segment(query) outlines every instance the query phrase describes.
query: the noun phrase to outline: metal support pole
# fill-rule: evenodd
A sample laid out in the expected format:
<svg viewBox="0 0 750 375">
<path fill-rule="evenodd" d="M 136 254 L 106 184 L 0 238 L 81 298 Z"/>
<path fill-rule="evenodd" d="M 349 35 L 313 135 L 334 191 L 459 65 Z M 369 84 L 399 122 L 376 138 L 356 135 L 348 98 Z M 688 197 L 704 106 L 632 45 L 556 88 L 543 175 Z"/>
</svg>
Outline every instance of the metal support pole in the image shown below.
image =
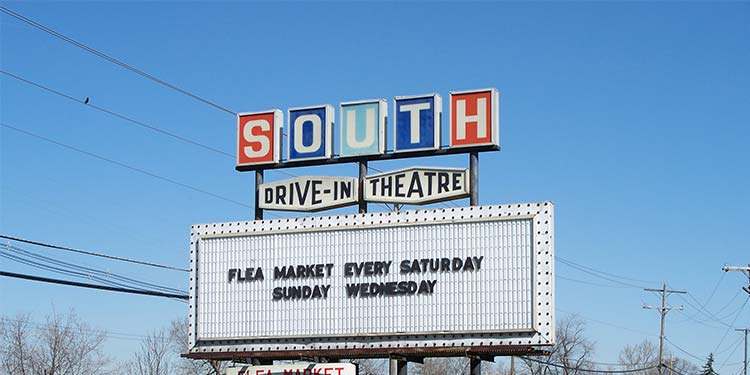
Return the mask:
<svg viewBox="0 0 750 375">
<path fill-rule="evenodd" d="M 259 204 L 261 197 L 260 189 L 260 185 L 263 184 L 264 174 L 264 170 L 260 169 L 255 171 L 255 220 L 263 220 L 263 211 Z"/>
<path fill-rule="evenodd" d="M 359 199 L 358 197 L 359 207 L 359 213 L 367 213 L 367 203 L 364 198 L 365 180 L 367 173 L 367 161 L 361 161 L 357 164 L 359 164 L 359 172 L 358 189 Z"/>
<path fill-rule="evenodd" d="M 663 361 L 663 352 L 665 333 L 665 327 L 666 305 L 667 297 L 666 288 L 666 284 L 663 284 L 662 294 L 661 317 L 660 341 L 659 350 L 659 372 L 661 375 L 662 371 Z"/>
<path fill-rule="evenodd" d="M 470 206 L 477 206 L 479 203 L 479 194 L 478 190 L 479 180 L 478 172 L 479 164 L 479 152 L 470 152 Z"/>
<path fill-rule="evenodd" d="M 743 369 L 744 373 L 742 374 L 747 375 L 748 365 L 748 340 L 747 342 L 748 337 L 748 333 L 750 330 L 749 328 L 746 328 L 742 329 L 734 329 L 739 332 L 744 332 L 744 359 L 743 363 L 744 365 Z"/>
<path fill-rule="evenodd" d="M 660 321 L 660 337 L 658 363 L 658 371 L 660 375 L 663 374 L 664 367 L 666 367 L 663 361 L 663 357 L 665 333 L 665 320 L 667 312 L 673 309 L 683 310 L 683 306 L 675 307 L 671 307 L 667 306 L 667 296 L 672 293 L 685 294 L 685 291 L 668 290 L 664 282 L 662 289 L 643 289 L 647 291 L 659 292 L 662 296 L 662 302 L 660 307 L 647 306 L 643 306 L 644 309 L 650 309 L 659 310 L 661 318 Z"/>
<path fill-rule="evenodd" d="M 389 362 L 389 375 L 407 375 L 407 366 L 408 362 L 404 360 L 392 359 L 390 359 Z"/>
<path fill-rule="evenodd" d="M 482 360 L 477 358 L 471 358 L 470 361 L 470 375 L 481 375 L 481 366 Z"/>
</svg>

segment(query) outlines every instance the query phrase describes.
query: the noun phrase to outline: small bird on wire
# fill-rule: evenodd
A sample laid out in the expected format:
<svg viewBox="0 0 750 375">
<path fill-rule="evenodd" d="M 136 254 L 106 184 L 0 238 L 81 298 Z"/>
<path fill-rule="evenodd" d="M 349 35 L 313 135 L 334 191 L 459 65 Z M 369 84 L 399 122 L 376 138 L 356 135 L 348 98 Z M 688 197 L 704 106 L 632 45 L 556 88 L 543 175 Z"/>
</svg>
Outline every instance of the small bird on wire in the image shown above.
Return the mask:
<svg viewBox="0 0 750 375">
<path fill-rule="evenodd" d="M 84 104 L 88 104 L 89 102 L 89 97 L 86 97 L 84 101 Z"/>
</svg>

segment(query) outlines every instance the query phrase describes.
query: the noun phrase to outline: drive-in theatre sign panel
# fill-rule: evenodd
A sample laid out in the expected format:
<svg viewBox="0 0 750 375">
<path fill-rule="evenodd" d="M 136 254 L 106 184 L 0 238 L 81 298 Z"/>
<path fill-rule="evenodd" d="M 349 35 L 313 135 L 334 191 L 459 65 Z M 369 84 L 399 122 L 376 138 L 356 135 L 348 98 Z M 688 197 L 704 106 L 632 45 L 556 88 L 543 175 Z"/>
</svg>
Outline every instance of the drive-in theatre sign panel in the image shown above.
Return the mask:
<svg viewBox="0 0 750 375">
<path fill-rule="evenodd" d="M 389 212 L 193 225 L 191 236 L 191 352 L 273 351 L 353 349 L 498 345 L 548 345 L 554 342 L 553 257 L 553 205 L 549 202 L 428 210 Z"/>
</svg>

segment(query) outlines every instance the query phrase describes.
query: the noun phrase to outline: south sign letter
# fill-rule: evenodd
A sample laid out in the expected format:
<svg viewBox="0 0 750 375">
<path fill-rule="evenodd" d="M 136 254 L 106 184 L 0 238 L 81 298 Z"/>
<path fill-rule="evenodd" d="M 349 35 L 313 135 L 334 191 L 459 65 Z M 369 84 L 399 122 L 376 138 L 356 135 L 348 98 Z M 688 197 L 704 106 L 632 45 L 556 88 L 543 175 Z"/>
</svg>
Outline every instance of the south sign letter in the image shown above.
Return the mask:
<svg viewBox="0 0 750 375">
<path fill-rule="evenodd" d="M 320 159 L 326 159 L 332 157 L 333 128 L 333 107 L 329 105 L 322 106 L 290 109 L 289 114 L 288 134 L 289 138 L 288 143 L 288 161 Z"/>
<path fill-rule="evenodd" d="M 272 110 L 270 111 L 238 114 L 238 142 L 237 165 L 273 164 L 280 162 L 280 151 L 281 147 L 280 140 L 281 129 L 283 121 L 283 116 L 281 110 Z"/>
<path fill-rule="evenodd" d="M 441 96 L 436 94 L 422 96 L 398 97 L 394 98 L 394 152 L 400 152 L 422 150 L 435 150 L 440 148 L 440 125 L 442 106 Z"/>
<path fill-rule="evenodd" d="M 499 131 L 498 127 L 499 121 L 499 95 L 496 89 L 459 92 L 451 92 L 450 97 L 450 147 L 465 147 L 485 145 L 498 145 Z"/>
<path fill-rule="evenodd" d="M 387 105 L 385 100 L 373 100 L 371 101 L 365 101 L 341 103 L 340 108 L 341 115 L 340 128 L 340 157 L 351 156 L 376 155 L 385 154 L 385 125 L 386 121 Z"/>
</svg>

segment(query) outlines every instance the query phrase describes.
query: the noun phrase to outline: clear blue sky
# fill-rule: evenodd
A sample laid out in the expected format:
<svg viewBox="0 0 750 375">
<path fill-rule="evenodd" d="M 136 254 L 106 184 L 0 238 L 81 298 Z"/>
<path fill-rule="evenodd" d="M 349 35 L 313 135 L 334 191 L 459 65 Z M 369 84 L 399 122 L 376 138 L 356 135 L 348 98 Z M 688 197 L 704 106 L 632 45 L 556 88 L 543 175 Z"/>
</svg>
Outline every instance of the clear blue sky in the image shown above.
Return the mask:
<svg viewBox="0 0 750 375">
<path fill-rule="evenodd" d="M 394 96 L 490 87 L 501 92 L 501 152 L 481 155 L 480 202 L 486 204 L 552 200 L 556 205 L 556 253 L 566 260 L 642 281 L 624 281 L 639 286 L 658 287 L 662 281 L 689 292 L 719 318 L 738 327 L 750 326 L 750 306 L 739 312 L 747 296 L 737 292 L 746 280 L 738 273 L 723 274 L 721 265 L 750 263 L 750 248 L 747 243 L 750 170 L 750 5 L 746 3 L 356 3 L 272 4 L 240 3 L 2 3 L 8 7 L 69 36 L 237 112 L 290 107 Z M 0 233 L 184 267 L 188 266 L 189 226 L 196 223 L 251 219 L 252 209 L 189 190 L 4 128 L 0 132 Z M 2 69 L 143 122 L 231 153 L 235 146 L 235 118 L 107 62 L 3 14 L 0 47 Z M 247 204 L 252 204 L 252 174 L 234 172 L 234 159 L 168 138 L 2 75 L 1 122 Z M 0 279 L 0 309 L 3 314 L 27 312 L 40 322 L 52 311 L 74 310 L 96 328 L 143 335 L 187 314 L 187 305 L 175 301 Z M 558 262 L 557 275 L 606 286 L 598 286 L 557 278 L 558 318 L 577 312 L 587 321 L 587 334 L 597 343 L 596 360 L 613 363 L 622 346 L 658 337 L 658 313 L 640 309 L 643 304 L 658 304 L 657 295 L 597 278 Z M 692 297 L 672 297 L 671 303 L 687 309 L 668 314 L 668 339 L 702 359 L 721 342 L 727 328 L 698 311 Z M 54 256 L 185 289 L 187 275 L 49 252 Z M 373 164 L 383 170 L 413 165 L 465 166 L 466 155 Z M 716 353 L 717 364 L 741 362 L 740 335 L 731 330 Z M 130 356 L 138 341 L 110 339 L 106 348 L 118 358 Z M 294 174 L 356 174 L 356 165 L 332 169 L 291 170 Z M 56 276 L 2 259 L 0 269 Z M 740 364 L 719 368 L 721 375 L 738 374 Z M 267 180 L 286 178 L 269 171 Z"/>
</svg>

